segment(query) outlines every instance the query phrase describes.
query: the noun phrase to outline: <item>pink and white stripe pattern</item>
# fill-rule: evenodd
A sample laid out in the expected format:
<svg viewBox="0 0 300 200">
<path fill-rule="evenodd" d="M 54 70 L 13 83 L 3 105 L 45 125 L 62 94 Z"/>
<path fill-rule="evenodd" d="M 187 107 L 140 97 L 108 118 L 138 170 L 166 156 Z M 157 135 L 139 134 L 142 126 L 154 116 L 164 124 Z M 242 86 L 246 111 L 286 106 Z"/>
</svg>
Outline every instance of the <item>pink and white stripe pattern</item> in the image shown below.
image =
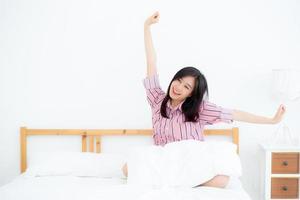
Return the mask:
<svg viewBox="0 0 300 200">
<path fill-rule="evenodd" d="M 153 135 L 154 141 L 156 145 L 164 145 L 170 142 L 178 141 L 188 139 L 193 139 L 203 141 L 204 139 L 203 134 L 204 126 L 208 124 L 213 124 L 218 122 L 222 122 L 229 123 L 233 122 L 232 110 L 223 108 L 212 103 L 208 101 L 203 101 L 199 108 L 199 118 L 197 122 L 184 122 L 184 115 L 181 108 L 183 102 L 175 108 L 170 107 L 170 101 L 167 102 L 167 113 L 170 119 L 162 117 L 160 110 L 161 104 L 166 94 L 161 88 L 159 82 L 158 75 L 156 74 L 146 78 L 143 81 L 145 89 L 146 89 L 147 99 L 151 107 L 152 113 Z"/>
</svg>

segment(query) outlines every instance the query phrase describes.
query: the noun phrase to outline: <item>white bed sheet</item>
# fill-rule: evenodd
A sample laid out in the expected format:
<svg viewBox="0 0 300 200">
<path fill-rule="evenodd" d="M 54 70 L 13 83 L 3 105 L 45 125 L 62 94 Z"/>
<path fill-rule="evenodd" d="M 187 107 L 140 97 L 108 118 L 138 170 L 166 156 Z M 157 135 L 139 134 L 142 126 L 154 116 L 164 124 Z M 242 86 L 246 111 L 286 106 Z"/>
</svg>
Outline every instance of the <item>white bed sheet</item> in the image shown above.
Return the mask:
<svg viewBox="0 0 300 200">
<path fill-rule="evenodd" d="M 20 175 L 12 181 L 4 186 L 0 187 L 0 200 L 42 200 L 80 200 L 84 199 L 93 200 L 155 200 L 165 200 L 169 199 L 176 200 L 195 200 L 199 199 L 204 200 L 250 200 L 249 196 L 242 187 L 241 182 L 237 179 L 233 179 L 229 182 L 228 186 L 224 189 L 209 187 L 187 188 L 151 188 L 143 186 L 131 186 L 126 184 L 126 180 L 117 178 L 76 177 L 72 176 L 60 176 L 38 177 L 27 177 Z"/>
</svg>

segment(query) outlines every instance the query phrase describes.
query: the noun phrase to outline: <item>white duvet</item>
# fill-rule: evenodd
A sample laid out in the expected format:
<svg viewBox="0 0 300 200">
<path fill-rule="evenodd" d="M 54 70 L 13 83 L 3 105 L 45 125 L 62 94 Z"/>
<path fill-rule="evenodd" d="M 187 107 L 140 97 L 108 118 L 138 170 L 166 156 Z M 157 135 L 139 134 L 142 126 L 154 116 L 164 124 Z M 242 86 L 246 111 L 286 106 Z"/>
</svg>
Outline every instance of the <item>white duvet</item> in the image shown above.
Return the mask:
<svg viewBox="0 0 300 200">
<path fill-rule="evenodd" d="M 216 143 L 202 142 L 198 143 L 193 140 L 180 143 L 175 142 L 165 146 L 167 148 L 155 147 L 139 148 L 132 152 L 127 161 L 129 173 L 128 180 L 119 174 L 123 165 L 124 159 L 120 157 L 107 154 L 75 153 L 55 153 L 51 155 L 43 153 L 38 157 L 43 159 L 36 159 L 26 172 L 0 188 L 0 200 L 114 200 L 201 200 L 250 200 L 248 194 L 244 191 L 238 178 L 241 174 L 240 162 L 236 150 L 236 146 L 226 143 L 220 142 Z M 212 178 L 216 174 L 226 174 L 230 176 L 229 184 L 224 189 L 212 187 L 192 187 Z"/>
<path fill-rule="evenodd" d="M 176 200 L 227 200 L 250 200 L 248 194 L 244 191 L 239 182 L 232 182 L 224 189 L 209 187 L 185 188 L 157 188 L 142 186 L 138 186 L 128 185 L 124 179 L 114 178 L 116 179 L 85 177 L 61 176 L 39 177 L 28 177 L 20 176 L 5 186 L 0 187 L 0 199 L 3 200 L 79 200 L 85 199 L 90 200 L 165 200 L 169 199 Z"/>
<path fill-rule="evenodd" d="M 177 142 L 169 143 L 163 147 L 159 146 L 154 146 L 140 147 L 132 149 L 128 162 L 128 184 L 162 187 L 188 187 L 190 188 L 206 182 L 218 175 L 225 175 L 233 177 L 240 177 L 242 173 L 240 159 L 236 152 L 236 145 L 229 142 L 205 142 L 194 140 L 185 140 Z"/>
</svg>

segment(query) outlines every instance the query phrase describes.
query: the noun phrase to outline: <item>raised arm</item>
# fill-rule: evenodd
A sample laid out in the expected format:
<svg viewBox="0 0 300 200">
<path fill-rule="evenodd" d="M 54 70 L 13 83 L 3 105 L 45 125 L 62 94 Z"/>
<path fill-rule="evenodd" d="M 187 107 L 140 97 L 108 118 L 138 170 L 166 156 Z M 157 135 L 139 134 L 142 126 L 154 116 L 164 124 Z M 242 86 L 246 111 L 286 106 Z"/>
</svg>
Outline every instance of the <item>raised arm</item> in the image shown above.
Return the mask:
<svg viewBox="0 0 300 200">
<path fill-rule="evenodd" d="M 255 115 L 253 114 L 238 110 L 233 110 L 233 119 L 237 121 L 249 122 L 250 123 L 269 124 L 275 124 L 281 121 L 286 110 L 284 105 L 280 105 L 276 113 L 272 118 Z"/>
<path fill-rule="evenodd" d="M 145 49 L 147 65 L 147 77 L 157 74 L 156 63 L 156 56 L 152 40 L 151 32 L 150 28 L 152 24 L 157 23 L 159 20 L 159 14 L 160 13 L 156 12 L 146 20 L 144 24 L 144 37 Z"/>
</svg>

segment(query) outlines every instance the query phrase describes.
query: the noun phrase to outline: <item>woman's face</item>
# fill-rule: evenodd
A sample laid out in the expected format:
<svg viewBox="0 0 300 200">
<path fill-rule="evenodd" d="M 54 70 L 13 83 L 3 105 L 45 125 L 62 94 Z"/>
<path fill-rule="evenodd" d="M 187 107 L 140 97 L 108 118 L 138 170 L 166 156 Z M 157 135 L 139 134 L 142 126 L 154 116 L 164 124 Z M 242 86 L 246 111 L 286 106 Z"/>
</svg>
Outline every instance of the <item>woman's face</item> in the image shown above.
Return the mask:
<svg viewBox="0 0 300 200">
<path fill-rule="evenodd" d="M 169 94 L 172 100 L 182 101 L 184 100 L 192 94 L 195 84 L 195 78 L 191 76 L 186 76 L 173 81 L 171 84 Z"/>
</svg>

